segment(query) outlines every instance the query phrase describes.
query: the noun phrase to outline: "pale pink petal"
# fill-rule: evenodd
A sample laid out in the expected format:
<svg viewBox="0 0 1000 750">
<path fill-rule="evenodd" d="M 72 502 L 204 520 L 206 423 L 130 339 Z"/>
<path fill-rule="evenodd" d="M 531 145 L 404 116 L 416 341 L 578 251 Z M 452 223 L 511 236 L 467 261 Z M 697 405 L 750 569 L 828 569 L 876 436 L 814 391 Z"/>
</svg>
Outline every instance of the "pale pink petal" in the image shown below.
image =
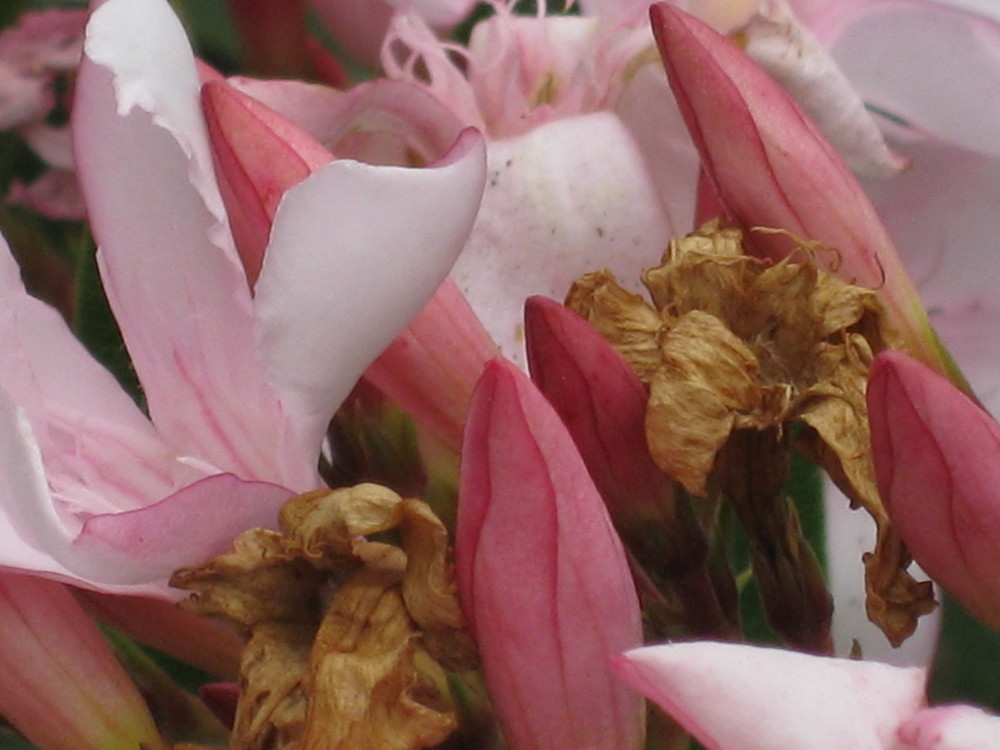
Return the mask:
<svg viewBox="0 0 1000 750">
<path fill-rule="evenodd" d="M 299 445 L 319 445 L 330 417 L 366 368 L 421 309 L 443 279 L 464 244 L 478 208 L 485 175 L 485 147 L 479 134 L 466 130 L 442 162 L 423 169 L 373 166 L 347 160 L 334 161 L 289 191 L 279 207 L 254 299 L 261 359 L 289 417 L 297 423 Z"/>
<path fill-rule="evenodd" d="M 1000 214 L 996 209 L 996 197 L 1000 192 L 1000 160 L 941 144 L 931 143 L 902 146 L 914 161 L 910 171 L 889 181 L 871 181 L 865 185 L 893 238 L 927 308 L 931 323 L 985 405 L 995 414 L 1000 414 L 1000 372 L 996 365 L 1000 347 L 1000 265 L 996 261 L 996 239 L 1000 234 Z"/>
<path fill-rule="evenodd" d="M 0 700 L 0 713 L 24 734 L 38 750 L 128 750 L 141 747 L 156 748 L 164 747 L 143 699 L 118 662 L 98 629 L 85 615 L 64 586 L 36 578 L 0 573 Z"/>
<path fill-rule="evenodd" d="M 41 453 L 23 413 L 0 392 L 0 438 L 3 442 L 0 466 L 0 567 L 28 570 L 99 591 L 179 598 L 179 592 L 166 592 L 165 583 L 173 571 L 182 566 L 196 564 L 225 550 L 237 534 L 249 527 L 275 525 L 279 507 L 293 493 L 285 488 L 260 482 L 245 482 L 226 474 L 215 475 L 189 485 L 152 504 L 129 511 L 101 513 L 78 507 L 75 496 L 62 497 L 50 490 Z M 143 467 L 128 467 L 140 475 Z"/>
<path fill-rule="evenodd" d="M 248 528 L 275 528 L 279 508 L 293 493 L 286 488 L 261 482 L 246 482 L 227 474 L 219 474 L 199 481 L 148 507 L 122 513 L 93 516 L 84 523 L 82 531 L 65 555 L 67 566 L 81 573 L 102 590 L 115 586 L 131 586 L 143 584 L 163 584 L 176 569 L 200 563 L 227 550 L 236 536 Z"/>
<path fill-rule="evenodd" d="M 1000 149 L 996 134 L 1000 125 L 1000 102 L 983 94 L 1000 86 L 1000 23 L 924 0 L 873 0 L 866 3 L 830 3 L 822 18 L 812 25 L 833 53 L 850 80 L 870 105 L 897 118 L 919 133 L 927 133 L 969 149 L 997 155 Z"/>
<path fill-rule="evenodd" d="M 625 682 L 661 706 L 709 750 L 775 750 L 779 748 L 809 750 L 894 750 L 897 728 L 924 704 L 924 669 L 891 667 L 880 663 L 813 656 L 797 652 L 726 643 L 692 642 L 648 647 L 630 651 L 614 662 L 618 673 Z"/>
<path fill-rule="evenodd" d="M 906 168 L 908 162 L 889 148 L 871 113 L 866 110 L 864 102 L 835 62 L 812 33 L 800 23 L 785 0 L 762 0 L 750 21 L 739 30 L 746 53 L 776 80 L 796 101 L 811 118 L 854 171 L 866 175 L 888 177 Z"/>
<path fill-rule="evenodd" d="M 181 26 L 163 0 L 108 0 L 93 14 L 77 87 L 74 127 L 79 172 L 100 252 L 99 258 L 108 295 L 143 386 L 154 423 L 178 453 L 186 453 L 244 477 L 280 482 L 306 490 L 317 483 L 311 457 L 289 439 L 277 399 L 262 379 L 253 341 L 250 292 L 228 230 L 214 175 L 198 98 L 199 83 L 193 58 Z"/>
<path fill-rule="evenodd" d="M 524 299 L 535 294 L 561 299 L 579 275 L 604 265 L 637 290 L 640 270 L 657 262 L 669 238 L 670 226 L 642 153 L 621 121 L 611 112 L 602 112 L 554 121 L 518 137 L 490 143 L 488 183 L 479 217 L 452 276 L 505 355 L 517 363 L 524 363 L 521 311 Z"/>
<path fill-rule="evenodd" d="M 192 477 L 192 470 L 176 463 L 174 455 L 114 378 L 89 355 L 56 311 L 25 292 L 16 263 L 0 237 L 0 389 L 22 409 L 30 426 L 32 442 L 37 439 L 54 489 L 72 496 L 76 511 L 92 513 L 135 508 L 167 494 Z"/>
<path fill-rule="evenodd" d="M 1000 718 L 973 707 L 962 705 L 929 707 L 918 712 L 900 728 L 899 735 L 901 740 L 919 750 L 994 750 L 1000 741 Z"/>
</svg>

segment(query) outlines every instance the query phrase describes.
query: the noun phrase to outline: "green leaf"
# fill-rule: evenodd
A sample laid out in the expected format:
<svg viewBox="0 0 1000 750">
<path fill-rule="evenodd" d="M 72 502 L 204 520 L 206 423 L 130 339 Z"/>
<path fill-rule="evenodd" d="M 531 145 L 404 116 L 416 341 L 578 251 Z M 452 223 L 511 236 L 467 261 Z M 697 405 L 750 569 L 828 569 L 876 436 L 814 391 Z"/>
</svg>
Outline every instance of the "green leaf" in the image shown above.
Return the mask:
<svg viewBox="0 0 1000 750">
<path fill-rule="evenodd" d="M 970 702 L 1000 712 L 1000 635 L 975 619 L 950 597 L 943 596 L 943 625 L 935 660 L 932 666 L 929 693 L 930 703 L 955 702 Z"/>
</svg>

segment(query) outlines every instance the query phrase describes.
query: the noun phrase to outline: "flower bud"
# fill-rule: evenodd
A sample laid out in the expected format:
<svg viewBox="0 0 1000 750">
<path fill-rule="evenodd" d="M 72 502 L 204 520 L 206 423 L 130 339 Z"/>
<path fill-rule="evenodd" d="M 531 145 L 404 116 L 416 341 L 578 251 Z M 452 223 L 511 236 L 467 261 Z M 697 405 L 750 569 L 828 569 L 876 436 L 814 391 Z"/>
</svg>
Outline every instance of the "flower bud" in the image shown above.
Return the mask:
<svg viewBox="0 0 1000 750">
<path fill-rule="evenodd" d="M 1000 555 L 1000 427 L 985 411 L 943 378 L 903 353 L 889 350 L 877 356 L 869 377 L 867 399 L 873 453 L 879 491 L 900 535 L 921 567 L 972 613 L 995 628 L 1000 628 L 1000 581 L 996 576 Z"/>
<path fill-rule="evenodd" d="M 456 569 L 462 605 L 480 649 L 485 681 L 511 750 L 595 747 L 604 750 L 633 750 L 642 744 L 643 702 L 615 681 L 607 665 L 610 656 L 642 642 L 642 628 L 638 602 L 623 550 L 599 495 L 562 422 L 532 383 L 509 362 L 492 360 L 475 390 L 465 434 L 456 539 Z"/>
<path fill-rule="evenodd" d="M 141 747 L 154 750 L 165 748 L 140 693 L 123 670 L 93 622 L 89 620 L 63 585 L 47 580 L 3 572 L 0 581 L 0 713 L 41 750 L 130 750 Z"/>
</svg>

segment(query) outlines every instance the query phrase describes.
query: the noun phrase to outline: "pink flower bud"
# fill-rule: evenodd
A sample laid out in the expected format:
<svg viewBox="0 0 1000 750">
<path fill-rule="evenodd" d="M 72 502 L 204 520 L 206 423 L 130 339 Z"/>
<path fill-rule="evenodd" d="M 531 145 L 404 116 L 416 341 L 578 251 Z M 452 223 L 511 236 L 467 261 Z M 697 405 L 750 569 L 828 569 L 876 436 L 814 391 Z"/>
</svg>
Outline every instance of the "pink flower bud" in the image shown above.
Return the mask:
<svg viewBox="0 0 1000 750">
<path fill-rule="evenodd" d="M 0 580 L 0 713 L 41 750 L 133 750 L 137 748 L 160 749 L 165 747 L 138 690 L 125 673 L 95 625 L 86 616 L 63 585 L 47 580 L 4 572 Z"/>
<path fill-rule="evenodd" d="M 485 680 L 511 750 L 594 747 L 604 750 L 633 750 L 642 744 L 643 702 L 614 680 L 607 664 L 610 656 L 641 642 L 642 630 L 638 602 L 623 550 L 599 495 L 562 422 L 545 399 L 519 370 L 503 360 L 490 361 L 474 393 L 465 435 L 457 525 L 456 566 L 462 604 L 480 648 Z"/>
<path fill-rule="evenodd" d="M 525 308 L 526 351 L 532 379 L 567 426 L 595 482 L 615 518 L 639 515 L 656 516 L 664 504 L 671 504 L 669 481 L 651 459 L 646 442 L 645 421 L 648 394 L 635 373 L 623 358 L 589 323 L 565 306 L 547 298 L 536 296 L 528 299 Z"/>
<path fill-rule="evenodd" d="M 888 511 L 917 562 L 934 579 L 959 600 L 969 611 L 995 628 L 1000 628 L 1000 580 L 995 573 L 1000 565 L 1000 427 L 985 411 L 943 378 L 901 352 L 889 351 L 879 354 L 871 370 L 867 396 L 871 436 L 878 487 Z"/>
<path fill-rule="evenodd" d="M 211 80 L 202 86 L 202 103 L 216 167 L 216 171 L 233 235 L 251 287 L 255 285 L 263 260 L 276 210 L 286 191 L 332 160 L 333 156 L 309 134 L 271 109 L 223 82 Z"/>
<path fill-rule="evenodd" d="M 652 25 L 670 82 L 709 179 L 728 218 L 748 230 L 754 227 L 778 228 L 836 250 L 839 276 L 863 286 L 880 290 L 911 351 L 942 372 L 961 379 L 934 336 L 922 306 L 896 250 L 865 193 L 827 140 L 778 84 L 725 37 L 697 19 L 663 2 L 651 8 Z M 749 231 L 748 240 L 760 255 L 780 260 L 793 248 L 788 235 Z"/>
</svg>

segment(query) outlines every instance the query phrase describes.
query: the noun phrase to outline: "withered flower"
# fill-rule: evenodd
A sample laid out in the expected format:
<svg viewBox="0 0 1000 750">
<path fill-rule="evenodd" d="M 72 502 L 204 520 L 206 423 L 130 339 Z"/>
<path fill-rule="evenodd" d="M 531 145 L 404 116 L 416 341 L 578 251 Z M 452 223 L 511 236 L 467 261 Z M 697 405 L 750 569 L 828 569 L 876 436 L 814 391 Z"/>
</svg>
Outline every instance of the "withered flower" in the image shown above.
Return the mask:
<svg viewBox="0 0 1000 750">
<path fill-rule="evenodd" d="M 646 429 L 651 454 L 660 467 L 694 497 L 728 499 L 751 539 L 755 571 L 771 624 L 785 640 L 813 650 L 829 650 L 829 601 L 816 560 L 801 535 L 794 509 L 782 492 L 792 446 L 822 466 L 856 506 L 863 506 L 877 523 L 877 548 L 865 558 L 868 615 L 896 645 L 912 633 L 918 617 L 934 608 L 930 583 L 918 583 L 905 572 L 912 560 L 889 519 L 874 483 L 865 399 L 866 376 L 875 353 L 900 346 L 877 292 L 847 283 L 818 267 L 816 253 L 833 251 L 805 243 L 785 260 L 775 263 L 744 255 L 742 232 L 711 222 L 682 240 L 672 242 L 659 267 L 647 270 L 642 279 L 654 304 L 623 290 L 607 271 L 586 275 L 572 288 L 566 303 L 586 318 L 627 358 L 649 389 Z"/>
<path fill-rule="evenodd" d="M 198 567 L 177 571 L 171 584 L 195 592 L 188 604 L 203 614 L 226 619 L 250 637 L 241 664 L 241 688 L 231 746 L 264 750 L 344 750 L 367 747 L 383 750 L 411 750 L 439 745 L 457 726 L 447 682 L 447 671 L 467 671 L 476 666 L 476 655 L 457 601 L 445 528 L 422 501 L 401 498 L 392 491 L 369 483 L 345 489 L 317 491 L 291 498 L 280 512 L 280 532 L 255 528 L 240 535 L 230 551 Z M 399 545 L 370 539 L 373 535 L 398 536 Z"/>
</svg>

